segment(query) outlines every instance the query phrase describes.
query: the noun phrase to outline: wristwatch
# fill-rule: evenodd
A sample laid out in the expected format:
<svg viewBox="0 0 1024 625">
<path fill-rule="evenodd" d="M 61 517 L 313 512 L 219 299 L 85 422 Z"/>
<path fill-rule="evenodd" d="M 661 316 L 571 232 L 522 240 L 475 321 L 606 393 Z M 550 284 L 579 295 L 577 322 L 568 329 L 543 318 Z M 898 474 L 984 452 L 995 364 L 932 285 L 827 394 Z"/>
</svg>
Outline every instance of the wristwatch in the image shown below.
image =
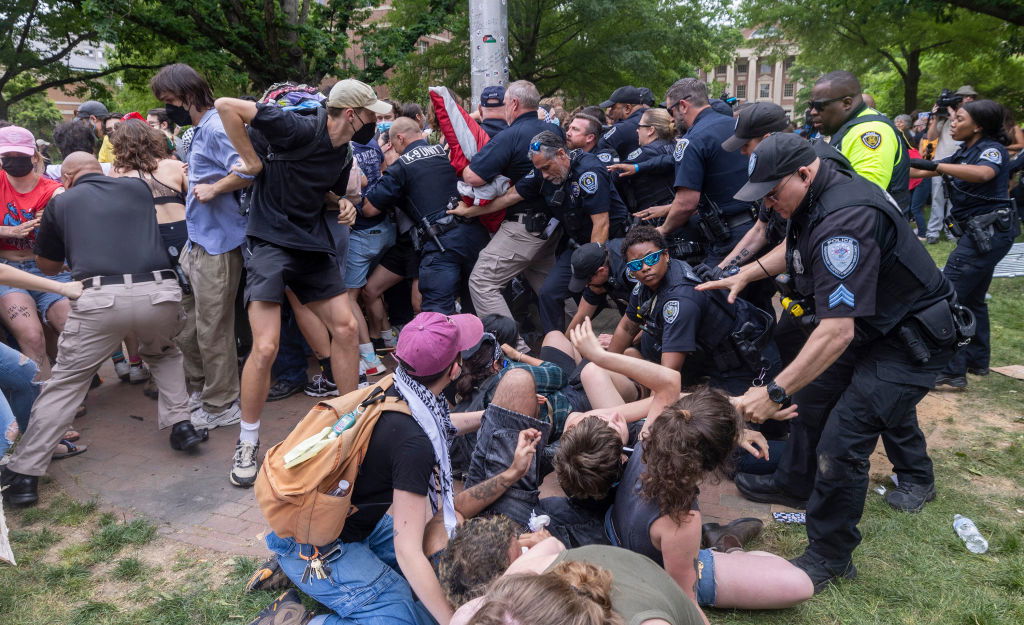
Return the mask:
<svg viewBox="0 0 1024 625">
<path fill-rule="evenodd" d="M 779 386 L 773 379 L 766 387 L 766 389 L 769 399 L 775 403 L 785 406 L 789 404 L 791 400 L 791 398 L 781 386 Z"/>
</svg>

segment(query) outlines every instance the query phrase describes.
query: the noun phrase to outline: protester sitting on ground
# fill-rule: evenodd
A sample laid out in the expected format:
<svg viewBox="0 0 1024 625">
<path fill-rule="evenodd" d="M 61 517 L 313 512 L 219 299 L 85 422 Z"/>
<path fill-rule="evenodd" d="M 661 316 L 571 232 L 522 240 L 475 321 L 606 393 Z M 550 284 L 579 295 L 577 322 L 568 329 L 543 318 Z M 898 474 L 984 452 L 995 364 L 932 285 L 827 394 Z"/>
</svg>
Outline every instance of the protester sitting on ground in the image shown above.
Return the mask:
<svg viewBox="0 0 1024 625">
<path fill-rule="evenodd" d="M 338 547 L 340 555 L 329 560 L 329 581 L 303 576 L 313 547 L 270 533 L 265 540 L 285 573 L 300 590 L 334 611 L 313 618 L 309 625 L 341 622 L 383 622 L 406 623 L 429 622 L 429 617 L 446 625 L 452 613 L 423 549 L 428 510 L 442 511 L 443 524 L 449 534 L 457 523 L 447 445 L 457 429 L 440 394 L 461 373 L 460 352 L 478 343 L 483 330 L 479 319 L 471 315 L 446 316 L 436 313 L 421 313 L 402 329 L 395 354 L 394 386 L 386 392 L 407 402 L 412 415 L 386 410 L 374 426 L 358 478 L 352 487 L 351 505 L 354 509 L 335 543 L 317 546 L 325 554 Z M 294 594 L 287 593 L 262 612 L 252 625 L 307 624 L 306 613 Z M 424 605 L 430 616 L 421 614 Z"/>
<path fill-rule="evenodd" d="M 554 538 L 545 539 L 523 554 L 512 523 L 475 518 L 462 526 L 441 562 L 441 576 L 450 600 L 462 604 L 451 621 L 453 625 L 519 623 L 533 625 L 607 625 L 627 623 L 631 625 L 680 625 L 708 623 L 695 602 L 684 594 L 665 571 L 643 556 L 615 547 L 596 545 L 567 550 Z M 483 584 L 469 585 L 466 578 L 455 573 L 470 573 L 471 579 L 484 580 Z M 482 570 L 490 574 L 486 579 L 475 574 Z M 464 559 L 472 553 L 475 567 Z M 506 568 L 504 576 L 496 566 Z"/>
</svg>

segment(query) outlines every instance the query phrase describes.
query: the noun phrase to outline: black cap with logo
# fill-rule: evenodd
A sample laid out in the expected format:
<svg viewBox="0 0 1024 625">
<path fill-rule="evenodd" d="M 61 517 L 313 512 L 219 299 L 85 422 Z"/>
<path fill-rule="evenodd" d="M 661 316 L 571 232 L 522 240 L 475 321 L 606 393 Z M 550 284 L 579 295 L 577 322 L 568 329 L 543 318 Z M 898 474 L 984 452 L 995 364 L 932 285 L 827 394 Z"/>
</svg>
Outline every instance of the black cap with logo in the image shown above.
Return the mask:
<svg viewBox="0 0 1024 625">
<path fill-rule="evenodd" d="M 581 246 L 574 251 L 571 257 L 571 264 L 572 276 L 568 287 L 570 292 L 575 293 L 582 292 L 598 269 L 606 263 L 608 254 L 606 246 L 600 243 L 592 242 Z"/>
<path fill-rule="evenodd" d="M 750 139 L 759 138 L 770 133 L 784 131 L 788 126 L 788 120 L 784 109 L 779 105 L 768 102 L 757 102 L 742 109 L 738 114 L 733 136 L 725 140 L 722 144 L 722 148 L 727 151 L 736 151 Z"/>
<path fill-rule="evenodd" d="M 814 162 L 817 156 L 809 142 L 796 134 L 788 133 L 776 133 L 763 140 L 749 157 L 748 168 L 749 180 L 734 196 L 737 200 L 749 202 L 759 200 L 769 193 L 781 180 L 799 169 Z"/>
<path fill-rule="evenodd" d="M 612 106 L 617 103 L 630 104 L 640 104 L 653 105 L 653 97 L 649 89 L 640 87 L 628 86 L 623 86 L 614 90 L 609 99 L 599 104 L 600 108 L 607 108 Z"/>
</svg>

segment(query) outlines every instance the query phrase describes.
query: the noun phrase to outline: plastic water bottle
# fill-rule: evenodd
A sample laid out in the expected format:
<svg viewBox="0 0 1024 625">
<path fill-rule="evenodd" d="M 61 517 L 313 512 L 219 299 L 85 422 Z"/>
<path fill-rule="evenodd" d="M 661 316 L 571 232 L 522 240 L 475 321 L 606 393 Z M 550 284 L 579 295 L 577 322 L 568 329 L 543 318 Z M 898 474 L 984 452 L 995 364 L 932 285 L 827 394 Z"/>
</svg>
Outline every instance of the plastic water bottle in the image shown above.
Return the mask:
<svg viewBox="0 0 1024 625">
<path fill-rule="evenodd" d="M 339 481 L 338 486 L 327 493 L 327 494 L 332 496 L 343 497 L 347 495 L 350 488 L 350 483 L 346 480 L 343 479 Z"/>
<path fill-rule="evenodd" d="M 985 553 L 988 549 L 988 543 L 986 539 L 982 537 L 973 521 L 967 517 L 958 514 L 954 515 L 953 526 L 958 535 L 965 543 L 969 551 L 976 554 L 980 554 Z"/>
</svg>

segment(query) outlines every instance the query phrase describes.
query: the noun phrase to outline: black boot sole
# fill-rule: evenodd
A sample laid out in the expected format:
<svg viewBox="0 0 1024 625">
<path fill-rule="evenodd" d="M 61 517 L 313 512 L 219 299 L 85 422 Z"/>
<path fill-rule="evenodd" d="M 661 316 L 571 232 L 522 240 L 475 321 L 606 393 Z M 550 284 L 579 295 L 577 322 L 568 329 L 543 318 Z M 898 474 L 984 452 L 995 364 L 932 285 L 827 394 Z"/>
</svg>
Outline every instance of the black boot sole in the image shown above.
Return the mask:
<svg viewBox="0 0 1024 625">
<path fill-rule="evenodd" d="M 198 446 L 198 445 L 207 439 L 197 431 L 195 435 L 189 437 L 182 441 L 171 438 L 170 445 L 175 451 L 188 451 Z"/>
<path fill-rule="evenodd" d="M 20 494 L 22 495 L 7 493 L 3 493 L 3 501 L 13 506 L 24 507 L 35 505 L 38 501 L 38 494 L 35 493 L 31 494 Z"/>
<path fill-rule="evenodd" d="M 805 510 L 807 505 L 807 500 L 805 500 L 790 496 L 780 492 L 770 493 L 763 493 L 747 490 L 741 487 L 737 484 L 737 488 L 743 497 L 753 502 L 771 504 L 777 504 L 796 509 Z"/>
</svg>

